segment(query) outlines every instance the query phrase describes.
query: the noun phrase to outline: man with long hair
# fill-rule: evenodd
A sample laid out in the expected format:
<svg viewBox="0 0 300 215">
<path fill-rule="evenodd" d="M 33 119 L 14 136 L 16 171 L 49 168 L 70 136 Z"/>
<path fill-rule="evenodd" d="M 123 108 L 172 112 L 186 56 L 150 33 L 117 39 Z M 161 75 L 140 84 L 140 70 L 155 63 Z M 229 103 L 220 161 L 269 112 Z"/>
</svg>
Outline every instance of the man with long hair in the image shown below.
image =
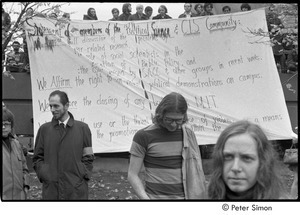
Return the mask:
<svg viewBox="0 0 300 215">
<path fill-rule="evenodd" d="M 128 21 L 129 17 L 130 17 L 132 8 L 131 9 L 131 4 L 129 3 L 124 3 L 122 7 L 122 14 L 118 17 L 118 21 Z"/>
<path fill-rule="evenodd" d="M 187 113 L 188 106 L 186 100 L 181 94 L 173 92 L 164 97 L 157 107 L 153 119 L 153 124 L 146 127 L 140 130 L 135 134 L 130 151 L 131 155 L 128 173 L 128 179 L 133 188 L 140 199 L 205 199 L 205 179 L 203 171 L 200 152 L 195 135 L 191 128 L 186 124 L 188 120 Z M 144 163 L 145 170 L 145 188 L 138 175 Z"/>
</svg>

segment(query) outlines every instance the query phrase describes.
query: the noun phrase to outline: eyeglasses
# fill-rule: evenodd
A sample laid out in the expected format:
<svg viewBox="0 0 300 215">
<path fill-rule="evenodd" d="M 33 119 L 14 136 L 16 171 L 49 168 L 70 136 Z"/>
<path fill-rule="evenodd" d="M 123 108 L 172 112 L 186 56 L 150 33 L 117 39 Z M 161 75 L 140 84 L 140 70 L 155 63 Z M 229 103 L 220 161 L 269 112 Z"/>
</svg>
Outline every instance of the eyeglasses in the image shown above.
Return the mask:
<svg viewBox="0 0 300 215">
<path fill-rule="evenodd" d="M 172 124 L 174 121 L 176 124 L 180 124 L 179 125 L 183 123 L 184 121 L 184 119 L 173 119 L 165 117 L 164 118 L 165 123 Z"/>
<path fill-rule="evenodd" d="M 11 123 L 9 122 L 4 122 L 2 123 L 4 127 L 12 126 L 11 125 Z"/>
</svg>

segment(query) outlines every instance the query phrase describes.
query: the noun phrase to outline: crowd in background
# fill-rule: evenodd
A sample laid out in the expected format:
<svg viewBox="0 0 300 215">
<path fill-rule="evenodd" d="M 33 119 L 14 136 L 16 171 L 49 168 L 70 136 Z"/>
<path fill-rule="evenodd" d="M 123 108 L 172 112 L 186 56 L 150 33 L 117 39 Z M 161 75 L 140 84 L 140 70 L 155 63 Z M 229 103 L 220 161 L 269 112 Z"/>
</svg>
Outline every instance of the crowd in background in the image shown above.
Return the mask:
<svg viewBox="0 0 300 215">
<path fill-rule="evenodd" d="M 169 9 L 164 5 L 159 6 L 158 10 L 157 15 L 153 16 L 153 9 L 150 5 L 145 7 L 141 4 L 136 5 L 136 13 L 133 13 L 131 3 L 124 3 L 122 7 L 122 12 L 117 8 L 113 8 L 111 11 L 113 17 L 108 21 L 136 21 L 141 20 L 164 19 L 173 19 L 167 14 Z M 175 18 L 186 18 L 202 16 L 207 16 L 214 15 L 213 11 L 213 3 L 198 3 L 194 5 L 190 3 L 184 3 L 184 12 Z M 95 8 L 88 8 L 87 14 L 83 15 L 83 20 L 98 20 Z M 250 4 L 244 3 L 240 6 L 241 11 L 246 11 L 251 10 Z M 231 7 L 227 5 L 222 8 L 223 13 L 226 14 L 231 12 Z M 192 9 L 194 9 L 194 13 Z"/>
<path fill-rule="evenodd" d="M 295 43 L 298 34 L 281 31 L 285 28 L 276 10 L 275 6 L 271 4 L 267 13 L 266 12 L 266 17 L 270 39 L 272 44 L 273 52 L 278 72 L 283 73 L 293 73 L 298 71 L 298 49 Z M 111 8 L 112 18 L 108 21 L 132 21 L 147 20 L 168 19 L 172 19 L 172 17 L 168 15 L 168 8 L 164 5 L 160 5 L 155 16 L 152 6 L 148 6 L 144 7 L 141 3 L 136 6 L 136 13 L 134 13 L 130 3 L 124 3 L 121 11 L 117 8 Z M 29 72 L 29 61 L 25 36 L 25 31 L 22 35 L 24 44 L 23 45 L 23 51 L 19 42 L 15 40 L 12 44 L 12 49 L 6 56 L 2 52 L 2 59 L 7 65 L 6 70 L 13 72 Z M 190 3 L 184 3 L 184 12 L 175 18 L 185 18 L 214 15 L 213 11 L 213 3 L 199 3 L 194 5 Z M 28 8 L 23 18 L 24 21 L 28 17 L 35 16 L 53 19 L 57 20 L 58 22 L 63 21 L 71 21 L 70 13 L 64 13 L 57 8 L 47 15 L 42 13 L 34 12 L 32 8 Z M 2 40 L 3 42 L 3 37 L 9 30 L 11 26 L 11 20 L 9 14 L 5 12 L 2 7 Z M 95 8 L 89 8 L 86 14 L 83 15 L 83 20 L 98 20 L 97 13 Z M 242 3 L 240 7 L 240 11 L 247 11 L 251 10 L 251 6 L 246 3 Z M 229 5 L 225 5 L 221 10 L 225 14 L 231 13 L 231 8 Z"/>
<path fill-rule="evenodd" d="M 270 37 L 273 44 L 273 51 L 274 57 L 278 71 L 282 73 L 293 73 L 298 71 L 298 53 L 297 44 L 295 44 L 297 34 L 283 31 L 284 26 L 281 20 L 278 15 L 275 11 L 275 6 L 270 4 L 268 13 L 266 15 L 267 24 Z"/>
</svg>

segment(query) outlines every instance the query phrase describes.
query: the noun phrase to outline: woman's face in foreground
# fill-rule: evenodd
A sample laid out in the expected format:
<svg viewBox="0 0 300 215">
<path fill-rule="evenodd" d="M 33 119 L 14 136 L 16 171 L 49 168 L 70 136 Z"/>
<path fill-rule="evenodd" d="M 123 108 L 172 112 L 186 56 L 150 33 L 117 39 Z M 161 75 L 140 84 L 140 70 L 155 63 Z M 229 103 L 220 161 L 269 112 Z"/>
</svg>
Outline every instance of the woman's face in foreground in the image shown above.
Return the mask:
<svg viewBox="0 0 300 215">
<path fill-rule="evenodd" d="M 246 134 L 242 134 L 230 137 L 226 142 L 223 151 L 223 157 L 224 163 L 222 176 L 225 183 L 232 192 L 241 193 L 246 191 L 253 187 L 257 180 L 257 173 L 259 166 L 259 160 L 256 141 L 248 134 L 244 133 Z"/>
</svg>

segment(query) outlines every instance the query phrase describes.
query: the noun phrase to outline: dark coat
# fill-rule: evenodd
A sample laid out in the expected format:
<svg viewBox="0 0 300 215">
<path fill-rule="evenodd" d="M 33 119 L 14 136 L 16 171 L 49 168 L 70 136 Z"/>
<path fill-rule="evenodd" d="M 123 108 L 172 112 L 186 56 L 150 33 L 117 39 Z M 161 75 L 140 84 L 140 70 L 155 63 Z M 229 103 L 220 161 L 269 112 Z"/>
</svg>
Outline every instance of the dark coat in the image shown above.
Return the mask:
<svg viewBox="0 0 300 215">
<path fill-rule="evenodd" d="M 180 17 L 177 18 L 186 18 L 187 17 L 186 13 L 184 13 L 178 16 Z M 191 13 L 191 17 L 195 17 L 197 16 L 193 13 Z"/>
<path fill-rule="evenodd" d="M 215 15 L 211 12 L 204 11 L 204 16 L 208 16 Z"/>
<path fill-rule="evenodd" d="M 173 18 L 168 15 L 167 14 L 163 17 L 162 18 L 161 14 L 159 14 L 155 16 L 154 15 L 153 20 L 156 19 L 171 19 Z"/>
<path fill-rule="evenodd" d="M 128 19 L 131 14 L 130 10 L 129 12 L 129 6 L 132 4 L 128 3 L 124 3 L 126 4 L 123 4 L 122 9 L 122 14 L 118 17 L 118 21 L 128 21 Z"/>
<path fill-rule="evenodd" d="M 144 20 L 148 20 L 148 17 L 144 14 L 143 13 L 141 17 L 136 13 L 137 14 L 130 15 L 128 19 L 128 21 L 135 21 Z"/>
<path fill-rule="evenodd" d="M 75 120 L 70 112 L 70 118 L 66 127 L 66 131 L 63 131 L 61 127 L 59 126 L 58 121 L 53 118 L 51 122 L 46 123 L 41 126 L 38 131 L 35 144 L 35 149 L 33 159 L 33 166 L 41 183 L 43 183 L 42 194 L 44 200 L 84 200 L 88 199 L 88 181 L 90 177 L 92 169 L 93 156 L 91 138 L 91 133 L 88 125 L 80 121 Z"/>
<path fill-rule="evenodd" d="M 97 15 L 95 15 L 91 14 L 91 10 L 96 10 L 93 8 L 89 8 L 87 12 L 87 13 L 88 14 L 83 16 L 83 20 L 98 20 Z"/>
<path fill-rule="evenodd" d="M 118 21 L 128 21 L 128 20 L 131 15 L 131 13 L 123 13 L 118 17 Z"/>
<path fill-rule="evenodd" d="M 6 62 L 7 66 L 7 70 L 11 72 L 22 72 L 24 68 L 24 63 L 26 59 L 24 58 L 26 57 L 24 52 L 22 51 L 17 52 L 17 53 L 13 50 L 7 54 L 7 58 Z"/>
<path fill-rule="evenodd" d="M 108 20 L 109 21 L 118 21 L 118 17 L 117 19 L 113 18 Z"/>
<path fill-rule="evenodd" d="M 97 17 L 87 16 L 89 15 L 83 15 L 83 20 L 98 20 Z"/>
</svg>

